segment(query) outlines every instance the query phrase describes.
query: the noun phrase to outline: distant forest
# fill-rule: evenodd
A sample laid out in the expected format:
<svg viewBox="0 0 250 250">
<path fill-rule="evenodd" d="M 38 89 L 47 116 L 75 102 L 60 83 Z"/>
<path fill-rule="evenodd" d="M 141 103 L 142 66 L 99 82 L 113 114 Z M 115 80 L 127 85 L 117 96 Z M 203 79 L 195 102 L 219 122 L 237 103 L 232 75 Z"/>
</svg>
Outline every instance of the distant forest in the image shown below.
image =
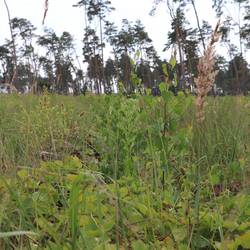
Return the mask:
<svg viewBox="0 0 250 250">
<path fill-rule="evenodd" d="M 43 34 L 36 34 L 36 28 L 29 20 L 18 17 L 11 17 L 11 11 L 5 1 L 9 19 L 11 38 L 5 40 L 5 43 L 0 46 L 0 82 L 9 83 L 19 90 L 27 88 L 34 93 L 39 93 L 45 88 L 52 92 L 63 94 L 71 92 L 76 95 L 90 91 L 94 93 L 113 93 L 119 90 L 125 93 L 130 94 L 136 91 L 145 91 L 145 89 L 157 89 L 160 83 L 167 79 L 172 79 L 177 90 L 190 90 L 195 89 L 194 79 L 197 75 L 197 66 L 199 58 L 207 43 L 213 30 L 209 23 L 200 19 L 194 0 L 152 0 L 152 8 L 151 15 L 157 15 L 157 8 L 167 8 L 171 19 L 171 30 L 164 30 L 164 24 L 158 32 L 166 32 L 165 51 L 171 51 L 171 59 L 162 60 L 154 47 L 152 39 L 147 32 L 141 20 L 134 22 L 124 19 L 121 26 L 109 21 L 109 13 L 115 11 L 110 0 L 83 0 L 75 3 L 72 8 L 83 8 L 84 14 L 85 27 L 83 31 L 82 48 L 82 55 L 77 55 L 73 37 L 68 31 L 58 34 L 50 29 L 45 29 Z M 213 0 L 213 8 L 217 15 L 225 20 L 221 25 L 221 37 L 220 44 L 227 49 L 227 55 L 217 55 L 216 60 L 216 69 L 218 73 L 216 79 L 216 86 L 226 94 L 248 94 L 250 90 L 250 70 L 245 51 L 250 48 L 250 5 L 248 0 Z M 184 14 L 188 9 L 192 8 L 196 22 L 190 24 Z M 238 11 L 239 16 L 233 17 L 228 15 L 227 8 L 230 4 Z M 104 60 L 104 55 L 107 48 L 111 51 L 108 59 Z M 235 46 L 235 38 L 240 46 Z M 174 60 L 178 63 L 170 62 Z"/>
</svg>

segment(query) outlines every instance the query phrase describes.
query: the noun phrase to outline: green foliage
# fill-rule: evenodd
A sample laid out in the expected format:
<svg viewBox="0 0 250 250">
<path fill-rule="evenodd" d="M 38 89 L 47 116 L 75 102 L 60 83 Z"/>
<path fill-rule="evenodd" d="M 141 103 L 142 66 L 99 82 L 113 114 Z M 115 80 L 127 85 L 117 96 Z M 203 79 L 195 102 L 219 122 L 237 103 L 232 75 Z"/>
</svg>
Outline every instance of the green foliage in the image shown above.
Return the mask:
<svg viewBox="0 0 250 250">
<path fill-rule="evenodd" d="M 160 97 L 134 95 L 129 98 L 122 95 L 71 97 L 56 96 L 46 93 L 38 98 L 31 96 L 0 96 L 0 163 L 2 174 L 0 180 L 0 249 L 190 249 L 249 249 L 250 212 L 249 197 L 247 190 L 249 186 L 249 97 L 235 97 L 209 98 L 204 127 L 196 127 L 193 97 L 179 93 L 175 97 L 165 83 L 159 85 L 161 93 Z"/>
<path fill-rule="evenodd" d="M 97 249 L 101 247 L 116 247 L 112 242 L 116 232 L 116 209 L 115 205 L 117 194 L 114 183 L 105 183 L 103 178 L 99 173 L 91 171 L 82 165 L 81 161 L 75 157 L 67 157 L 63 161 L 43 162 L 39 168 L 24 168 L 18 171 L 16 177 L 0 178 L 1 198 L 5 202 L 1 204 L 1 225 L 0 244 L 5 250 L 24 242 L 32 248 L 37 249 L 51 248 L 55 249 L 81 249 L 84 245 L 84 249 Z M 194 218 L 193 209 L 187 207 L 189 198 L 185 190 L 187 188 L 184 183 L 178 195 L 179 199 L 174 199 L 175 191 L 170 189 L 161 192 L 160 197 L 153 193 L 151 184 L 138 181 L 137 177 L 123 177 L 118 180 L 119 190 L 118 188 L 120 205 L 119 214 L 123 217 L 123 221 L 118 224 L 119 232 L 123 228 L 124 234 L 119 237 L 126 237 L 119 243 L 122 248 L 123 244 L 131 245 L 133 249 L 145 249 L 149 246 L 156 246 L 160 249 L 164 249 L 168 244 L 172 244 L 173 248 L 187 247 L 190 239 L 189 231 L 190 223 Z M 232 249 L 238 246 L 249 248 L 249 229 L 250 225 L 249 216 L 249 194 L 239 194 L 235 197 L 223 196 L 208 201 L 202 205 L 201 214 L 202 214 L 201 225 L 202 238 L 194 242 L 196 248 L 211 247 L 215 244 L 219 250 L 222 243 Z M 221 226 L 224 230 L 226 239 L 222 240 L 216 236 Z M 16 229 L 23 230 L 15 233 Z M 215 205 L 219 209 L 212 209 Z"/>
</svg>

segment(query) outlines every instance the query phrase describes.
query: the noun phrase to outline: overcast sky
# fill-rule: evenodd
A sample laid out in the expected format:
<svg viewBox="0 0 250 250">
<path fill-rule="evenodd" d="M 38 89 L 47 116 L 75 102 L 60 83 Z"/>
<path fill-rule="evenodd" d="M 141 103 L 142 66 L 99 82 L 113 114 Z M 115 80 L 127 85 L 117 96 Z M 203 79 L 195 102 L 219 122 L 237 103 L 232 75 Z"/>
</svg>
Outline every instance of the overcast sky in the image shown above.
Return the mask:
<svg viewBox="0 0 250 250">
<path fill-rule="evenodd" d="M 120 24 L 122 19 L 126 18 L 127 19 L 133 21 L 140 19 L 145 26 L 146 30 L 153 41 L 157 50 L 162 57 L 166 56 L 161 52 L 166 42 L 167 33 L 170 29 L 169 15 L 168 15 L 166 6 L 163 3 L 158 9 L 155 16 L 149 16 L 149 13 L 152 7 L 153 0 L 111 0 L 113 6 L 116 10 L 111 14 L 109 16 L 110 21 L 115 21 L 116 24 Z M 55 30 L 59 36 L 63 31 L 68 31 L 74 36 L 76 45 L 80 50 L 83 33 L 84 23 L 83 12 L 83 8 L 74 8 L 71 6 L 79 1 L 77 0 L 49 0 L 49 9 L 45 23 L 46 26 Z M 37 32 L 41 34 L 44 27 L 42 25 L 42 20 L 44 8 L 44 0 L 7 0 L 12 18 L 17 17 L 27 18 L 34 25 L 38 28 Z M 211 7 L 211 0 L 196 0 L 198 12 L 200 19 L 206 20 L 213 26 L 215 26 L 217 19 Z M 10 38 L 7 15 L 3 0 L 0 1 L 0 43 L 3 43 L 5 38 Z M 188 20 L 192 23 L 196 21 L 191 17 L 194 15 L 191 8 L 186 14 Z M 250 62 L 250 57 L 246 59 Z M 195 27 L 195 22 L 193 26 Z"/>
</svg>

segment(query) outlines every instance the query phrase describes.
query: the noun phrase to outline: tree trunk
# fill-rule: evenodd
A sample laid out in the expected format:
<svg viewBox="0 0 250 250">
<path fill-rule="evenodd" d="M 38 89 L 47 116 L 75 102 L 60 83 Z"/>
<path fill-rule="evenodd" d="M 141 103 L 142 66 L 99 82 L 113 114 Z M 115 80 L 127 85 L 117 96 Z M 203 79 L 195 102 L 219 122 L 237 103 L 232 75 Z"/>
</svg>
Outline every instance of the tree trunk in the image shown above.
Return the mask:
<svg viewBox="0 0 250 250">
<path fill-rule="evenodd" d="M 194 0 L 191 0 L 192 5 L 195 13 L 196 19 L 197 24 L 200 35 L 201 40 L 202 42 L 203 48 L 205 51 L 205 47 L 206 48 L 204 39 L 201 28 L 198 15 L 196 8 L 196 6 Z"/>
<path fill-rule="evenodd" d="M 241 28 L 241 3 L 239 0 L 238 5 L 238 21 L 239 37 L 239 42 L 240 52 L 242 56 L 243 54 L 242 43 Z"/>
<path fill-rule="evenodd" d="M 180 74 L 178 86 L 179 89 L 182 89 L 183 87 L 182 80 L 183 82 L 185 71 L 185 67 L 182 54 L 182 50 L 181 39 L 179 27 L 176 27 L 177 43 L 179 56 L 180 64 Z"/>
<path fill-rule="evenodd" d="M 104 56 L 103 41 L 102 20 L 101 15 L 99 15 L 99 19 L 100 33 L 101 50 L 101 72 L 102 76 L 101 74 L 103 85 L 104 91 L 105 93 L 106 85 L 105 81 L 104 66 Z"/>
<path fill-rule="evenodd" d="M 9 25 L 11 36 L 13 47 L 12 53 L 12 57 L 14 68 L 14 70 L 12 78 L 10 82 L 10 83 L 12 86 L 15 81 L 17 77 L 17 60 L 16 49 L 14 36 L 13 31 L 11 24 L 11 20 L 9 8 L 7 3 L 6 0 L 4 0 L 4 3 L 6 7 L 8 17 Z"/>
</svg>

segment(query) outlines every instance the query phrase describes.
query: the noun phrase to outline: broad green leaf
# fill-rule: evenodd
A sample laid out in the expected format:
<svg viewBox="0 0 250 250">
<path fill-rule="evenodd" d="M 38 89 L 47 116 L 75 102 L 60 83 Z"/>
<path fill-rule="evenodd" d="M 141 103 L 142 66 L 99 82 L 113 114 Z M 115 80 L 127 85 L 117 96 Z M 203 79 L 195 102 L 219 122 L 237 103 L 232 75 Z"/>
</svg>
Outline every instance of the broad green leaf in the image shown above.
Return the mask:
<svg viewBox="0 0 250 250">
<path fill-rule="evenodd" d="M 241 223 L 237 229 L 237 230 L 241 231 L 245 231 L 246 229 L 250 229 L 250 221 L 245 222 Z"/>
<path fill-rule="evenodd" d="M 231 221 L 229 218 L 228 220 L 224 220 L 223 223 L 223 227 L 230 230 L 230 231 L 234 231 L 237 227 L 238 229 L 238 225 L 237 222 L 231 219 Z"/>
<path fill-rule="evenodd" d="M 210 178 L 210 183 L 213 185 L 220 183 L 220 173 L 213 173 L 215 174 L 211 174 L 209 180 Z"/>
<path fill-rule="evenodd" d="M 172 233 L 174 237 L 176 242 L 182 242 L 186 237 L 186 228 L 177 227 L 177 228 L 172 229 Z"/>
<path fill-rule="evenodd" d="M 172 55 L 169 62 L 172 68 L 172 69 L 176 66 L 177 62 L 176 57 Z"/>
<path fill-rule="evenodd" d="M 135 250 L 147 250 L 148 249 L 147 245 L 140 240 L 132 242 L 132 249 Z"/>
<path fill-rule="evenodd" d="M 161 82 L 159 85 L 160 92 L 162 93 L 166 91 L 167 91 L 166 83 L 165 82 Z"/>
<path fill-rule="evenodd" d="M 21 179 L 26 179 L 29 175 L 29 171 L 26 169 L 21 169 L 23 170 L 19 170 L 17 174 Z"/>
<path fill-rule="evenodd" d="M 167 64 L 163 64 L 162 67 L 163 72 L 168 79 L 169 76 L 168 69 L 167 68 Z"/>
<path fill-rule="evenodd" d="M 238 247 L 239 246 L 241 245 L 244 248 L 250 248 L 250 230 L 248 231 L 242 235 L 237 237 L 235 240 L 235 241 Z"/>
</svg>

